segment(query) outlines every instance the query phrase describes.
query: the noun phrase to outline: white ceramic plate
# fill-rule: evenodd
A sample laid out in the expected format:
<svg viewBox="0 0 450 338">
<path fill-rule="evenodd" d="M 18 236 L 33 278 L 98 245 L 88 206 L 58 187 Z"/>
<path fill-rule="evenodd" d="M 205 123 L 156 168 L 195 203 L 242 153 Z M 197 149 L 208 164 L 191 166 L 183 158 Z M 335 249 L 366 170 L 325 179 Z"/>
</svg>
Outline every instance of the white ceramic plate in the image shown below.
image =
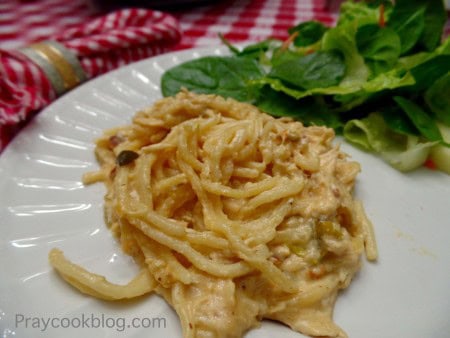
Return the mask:
<svg viewBox="0 0 450 338">
<path fill-rule="evenodd" d="M 103 184 L 84 187 L 81 182 L 82 173 L 97 168 L 93 152 L 93 140 L 100 135 L 103 129 L 127 123 L 136 110 L 149 105 L 160 97 L 159 79 L 163 71 L 181 62 L 204 55 L 226 53 L 221 47 L 172 53 L 142 61 L 102 76 L 74 90 L 49 106 L 18 136 L 0 157 L 0 331 L 2 337 L 126 337 L 182 338 L 177 316 L 163 300 L 155 295 L 124 303 L 103 302 L 83 295 L 62 281 L 50 267 L 47 260 L 48 251 L 55 246 L 65 251 L 68 258 L 118 283 L 126 283 L 137 271 L 131 259 L 123 254 L 105 226 L 102 218 Z M 368 214 L 375 226 L 380 255 L 378 264 L 365 263 L 349 289 L 341 294 L 335 310 L 335 320 L 354 338 L 399 338 L 450 337 L 450 176 L 424 169 L 405 175 L 394 170 L 375 157 L 344 144 L 343 149 L 362 164 L 362 172 L 358 179 L 356 193 L 364 203 Z M 258 329 L 248 332 L 246 338 L 285 337 L 304 337 L 282 325 L 267 321 Z M 132 328 L 133 324 L 148 328 Z"/>
</svg>

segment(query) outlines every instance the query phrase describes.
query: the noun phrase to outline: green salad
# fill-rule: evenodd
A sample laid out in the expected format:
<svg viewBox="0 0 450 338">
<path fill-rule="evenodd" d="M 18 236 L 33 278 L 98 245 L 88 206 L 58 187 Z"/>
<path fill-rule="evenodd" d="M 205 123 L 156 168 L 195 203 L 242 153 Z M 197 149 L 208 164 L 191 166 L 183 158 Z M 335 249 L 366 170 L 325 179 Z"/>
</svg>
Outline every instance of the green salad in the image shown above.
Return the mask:
<svg viewBox="0 0 450 338">
<path fill-rule="evenodd" d="M 338 21 L 334 27 L 328 27 L 317 21 L 304 22 L 289 29 L 289 38 L 285 41 L 270 39 L 239 49 L 222 39 L 231 51 L 232 56 L 211 56 L 199 58 L 179 65 L 165 72 L 160 83 L 164 97 L 173 95 L 183 88 L 199 93 L 212 93 L 251 103 L 273 116 L 289 116 L 307 125 L 320 125 L 331 127 L 351 143 L 363 149 L 377 154 L 395 168 L 402 171 L 408 171 L 421 166 L 426 162 L 450 174 L 450 39 L 441 38 L 447 17 L 442 0 L 396 0 L 395 4 L 387 0 L 347 1 L 341 5 Z"/>
</svg>

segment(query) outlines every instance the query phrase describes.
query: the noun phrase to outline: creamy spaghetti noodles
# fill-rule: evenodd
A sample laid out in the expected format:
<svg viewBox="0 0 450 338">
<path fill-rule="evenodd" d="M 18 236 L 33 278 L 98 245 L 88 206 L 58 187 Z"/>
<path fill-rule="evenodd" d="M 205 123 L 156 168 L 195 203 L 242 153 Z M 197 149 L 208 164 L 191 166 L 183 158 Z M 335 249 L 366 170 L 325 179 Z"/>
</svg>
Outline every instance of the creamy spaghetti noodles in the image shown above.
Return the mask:
<svg viewBox="0 0 450 338">
<path fill-rule="evenodd" d="M 51 263 L 65 280 L 84 293 L 103 299 L 114 300 L 135 297 L 154 291 L 163 296 L 174 308 L 180 317 L 184 338 L 226 337 L 240 337 L 249 329 L 258 325 L 262 317 L 277 320 L 302 333 L 313 336 L 346 337 L 345 333 L 332 321 L 332 313 L 338 290 L 347 287 L 360 266 L 360 257 L 365 248 L 367 259 L 375 260 L 377 255 L 372 227 L 360 203 L 351 197 L 355 178 L 360 169 L 359 164 L 347 160 L 347 156 L 332 144 L 334 132 L 324 127 L 306 127 L 287 118 L 274 119 L 251 105 L 211 95 L 198 95 L 185 91 L 176 96 L 162 99 L 151 107 L 136 114 L 131 125 L 109 130 L 97 141 L 96 154 L 101 164 L 101 171 L 85 174 L 84 183 L 102 181 L 106 184 L 105 209 L 106 223 L 118 239 L 124 252 L 134 257 L 142 272 L 127 285 L 116 285 L 68 261 L 59 250 L 53 249 L 49 256 Z"/>
</svg>

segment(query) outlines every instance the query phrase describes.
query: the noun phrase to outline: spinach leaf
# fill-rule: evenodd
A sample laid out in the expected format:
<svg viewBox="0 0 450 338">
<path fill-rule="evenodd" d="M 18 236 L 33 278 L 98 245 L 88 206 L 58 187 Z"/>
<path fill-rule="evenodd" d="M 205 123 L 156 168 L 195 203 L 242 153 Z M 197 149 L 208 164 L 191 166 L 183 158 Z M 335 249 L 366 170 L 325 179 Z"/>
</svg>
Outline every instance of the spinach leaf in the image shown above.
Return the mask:
<svg viewBox="0 0 450 338">
<path fill-rule="evenodd" d="M 339 52 L 332 51 L 326 52 L 318 52 L 289 61 L 274 66 L 269 74 L 270 77 L 277 78 L 294 86 L 306 89 L 330 87 L 339 84 L 345 74 L 345 64 L 342 56 Z"/>
<path fill-rule="evenodd" d="M 393 106 L 389 106 L 384 108 L 381 112 L 381 114 L 388 127 L 395 132 L 404 135 L 411 135 L 418 136 L 420 133 L 414 125 L 401 109 L 395 105 Z"/>
<path fill-rule="evenodd" d="M 425 23 L 424 30 L 419 42 L 427 51 L 432 51 L 439 45 L 443 31 L 447 18 L 447 16 L 443 1 L 441 0 L 426 0 Z"/>
<path fill-rule="evenodd" d="M 428 60 L 424 62 L 419 64 L 411 69 L 411 73 L 415 79 L 416 83 L 411 89 L 412 92 L 416 92 L 420 91 L 425 90 L 431 86 L 434 82 L 444 74 L 450 71 L 450 55 L 438 55 L 428 59 Z"/>
<path fill-rule="evenodd" d="M 417 44 L 420 50 L 433 51 L 439 45 L 447 17 L 446 11 L 442 0 L 397 0 L 391 20 L 388 24 L 398 32 L 402 40 L 402 54 L 406 53 Z"/>
<path fill-rule="evenodd" d="M 297 100 L 281 92 L 274 91 L 270 87 L 266 86 L 261 91 L 260 96 L 256 104 L 258 108 L 267 113 L 278 117 L 285 116 L 289 116 L 301 121 L 304 125 L 308 126 L 312 125 L 327 126 L 336 130 L 339 130 L 343 125 L 338 115 L 328 111 L 327 107 L 319 102 L 315 97 L 309 97 L 301 100 Z"/>
<path fill-rule="evenodd" d="M 255 60 L 247 58 L 231 57 L 208 56 L 186 62 L 168 70 L 164 74 L 161 81 L 161 88 L 164 96 L 168 96 L 175 95 L 183 87 L 189 90 L 199 93 L 217 94 L 226 97 L 231 97 L 241 101 L 252 101 L 256 94 L 254 89 L 249 84 L 249 80 L 256 79 L 263 77 L 263 72 L 261 68 Z"/>
<path fill-rule="evenodd" d="M 359 27 L 355 37 L 358 50 L 364 58 L 366 63 L 372 71 L 375 76 L 390 69 L 395 65 L 400 55 L 400 38 L 395 31 L 387 27 L 381 27 L 376 24 L 370 24 Z"/>
<path fill-rule="evenodd" d="M 313 44 L 320 40 L 324 34 L 328 29 L 325 25 L 317 21 L 307 21 L 295 26 L 288 29 L 289 34 L 293 34 L 298 31 L 298 36 L 294 40 L 294 45 L 298 47 L 308 46 Z"/>
<path fill-rule="evenodd" d="M 426 7 L 425 5 L 419 6 L 409 6 L 407 0 L 397 2 L 390 19 L 388 22 L 388 26 L 394 30 L 399 35 L 401 42 L 401 54 L 403 55 L 410 51 L 417 43 L 423 34 L 425 27 L 425 13 Z"/>
<path fill-rule="evenodd" d="M 425 96 L 425 100 L 430 110 L 433 112 L 437 119 L 448 126 L 450 126 L 450 72 L 449 72 L 440 78 L 426 91 Z"/>
<path fill-rule="evenodd" d="M 442 136 L 436 123 L 421 107 L 412 101 L 400 96 L 395 96 L 394 99 L 399 106 L 406 114 L 414 125 L 425 138 L 430 141 L 443 141 Z"/>
</svg>

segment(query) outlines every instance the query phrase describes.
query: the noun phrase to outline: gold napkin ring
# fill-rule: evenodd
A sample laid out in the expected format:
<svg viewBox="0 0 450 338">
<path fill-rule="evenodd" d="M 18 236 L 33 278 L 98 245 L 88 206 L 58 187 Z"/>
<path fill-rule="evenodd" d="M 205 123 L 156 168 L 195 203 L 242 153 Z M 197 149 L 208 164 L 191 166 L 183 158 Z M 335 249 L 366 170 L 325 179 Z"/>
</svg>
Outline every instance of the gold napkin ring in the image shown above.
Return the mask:
<svg viewBox="0 0 450 338">
<path fill-rule="evenodd" d="M 76 55 L 59 43 L 54 41 L 45 41 L 33 44 L 18 50 L 23 54 L 42 69 L 42 70 L 46 75 L 55 91 L 58 96 L 87 80 L 87 77 Z"/>
</svg>

